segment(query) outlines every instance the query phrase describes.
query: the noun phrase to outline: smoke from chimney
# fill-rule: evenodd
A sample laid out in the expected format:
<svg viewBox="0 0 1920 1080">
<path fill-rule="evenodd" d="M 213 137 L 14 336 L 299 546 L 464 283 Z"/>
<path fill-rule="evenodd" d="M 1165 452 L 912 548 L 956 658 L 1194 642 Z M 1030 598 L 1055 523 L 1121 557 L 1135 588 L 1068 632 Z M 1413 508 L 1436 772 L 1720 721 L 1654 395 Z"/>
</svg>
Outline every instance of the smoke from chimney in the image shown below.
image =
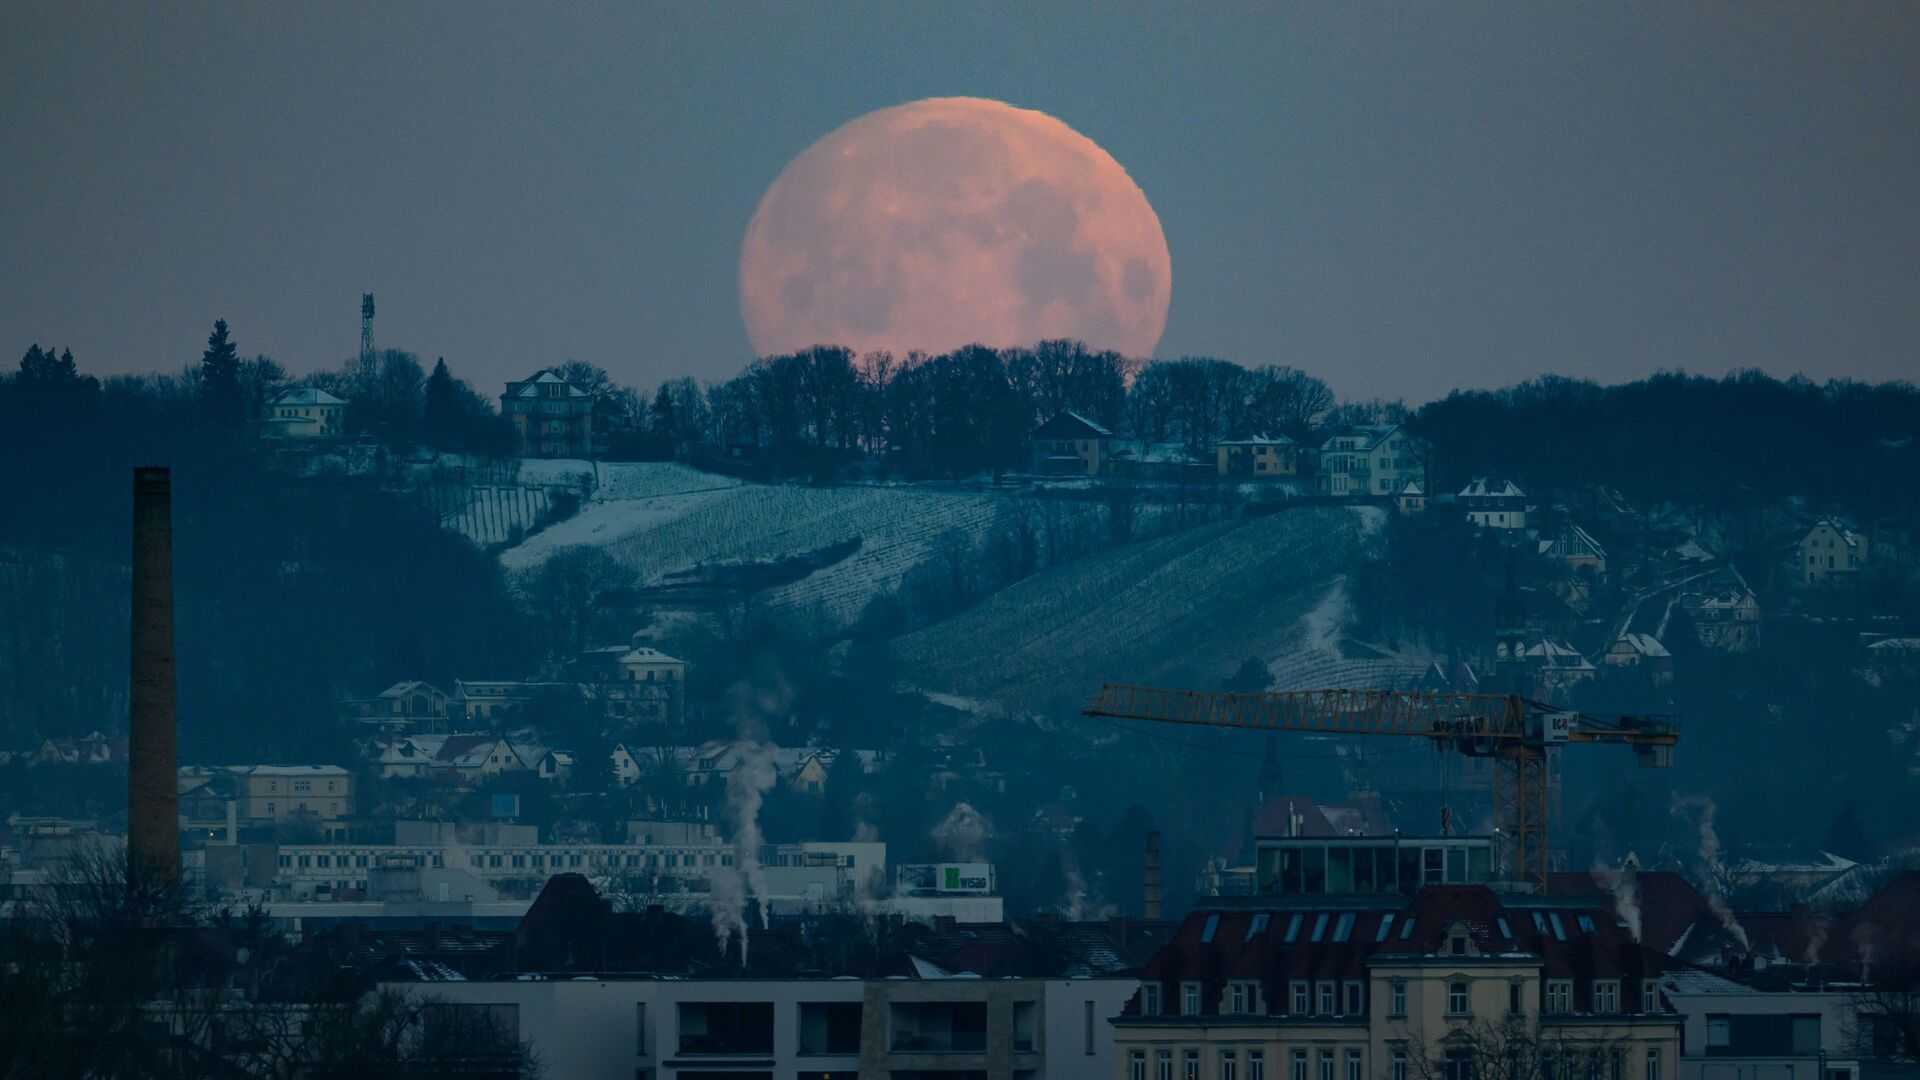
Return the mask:
<svg viewBox="0 0 1920 1080">
<path fill-rule="evenodd" d="M 165 466 L 134 469 L 131 598 L 128 848 L 130 873 L 147 873 L 169 882 L 178 879 L 180 860 L 177 802 L 175 663 L 171 571 L 171 474 Z"/>
</svg>

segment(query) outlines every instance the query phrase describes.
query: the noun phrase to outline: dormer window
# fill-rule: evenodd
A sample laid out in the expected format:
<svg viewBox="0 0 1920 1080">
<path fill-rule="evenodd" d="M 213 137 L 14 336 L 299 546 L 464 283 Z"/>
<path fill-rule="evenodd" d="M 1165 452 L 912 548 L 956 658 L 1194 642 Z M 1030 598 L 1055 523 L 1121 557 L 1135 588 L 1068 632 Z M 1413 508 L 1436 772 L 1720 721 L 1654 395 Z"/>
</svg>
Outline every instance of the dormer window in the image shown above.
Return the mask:
<svg viewBox="0 0 1920 1080">
<path fill-rule="evenodd" d="M 1467 935 L 1460 933 L 1455 933 L 1449 936 L 1448 945 L 1448 954 L 1454 956 L 1463 956 L 1468 955 L 1469 943 Z"/>
</svg>

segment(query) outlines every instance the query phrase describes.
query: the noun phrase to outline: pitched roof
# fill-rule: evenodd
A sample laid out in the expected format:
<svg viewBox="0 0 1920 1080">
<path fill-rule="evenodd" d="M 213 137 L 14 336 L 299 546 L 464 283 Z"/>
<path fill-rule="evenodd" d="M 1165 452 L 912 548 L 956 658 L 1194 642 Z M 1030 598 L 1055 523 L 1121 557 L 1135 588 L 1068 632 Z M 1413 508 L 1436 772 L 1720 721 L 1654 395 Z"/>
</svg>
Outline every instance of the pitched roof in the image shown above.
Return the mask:
<svg viewBox="0 0 1920 1080">
<path fill-rule="evenodd" d="M 522 397 L 540 397 L 539 386 L 543 384 L 561 384 L 567 388 L 565 396 L 571 398 L 585 398 L 591 396 L 588 392 L 559 375 L 553 368 L 542 369 L 526 379 L 509 383 L 505 396 Z"/>
<path fill-rule="evenodd" d="M 1218 440 L 1216 446 L 1285 446 L 1294 444 L 1294 440 L 1285 436 L 1272 436 L 1262 433 L 1239 438 Z"/>
<path fill-rule="evenodd" d="M 1523 497 L 1526 493 L 1510 480 L 1497 478 L 1476 477 L 1459 493 L 1460 497 L 1507 497 L 1514 498 Z"/>
<path fill-rule="evenodd" d="M 322 389 L 311 387 L 294 387 L 282 391 L 271 401 L 272 405 L 306 405 L 311 406 L 346 405 L 344 400 Z"/>
<path fill-rule="evenodd" d="M 1651 658 L 1663 658 L 1671 655 L 1662 643 L 1649 634 L 1637 632 L 1629 632 L 1621 635 L 1617 640 L 1625 643 L 1636 653 Z"/>
<path fill-rule="evenodd" d="M 1113 435 L 1110 430 L 1071 410 L 1064 410 L 1054 415 L 1031 433 L 1031 438 L 1042 439 L 1109 438 Z"/>
</svg>

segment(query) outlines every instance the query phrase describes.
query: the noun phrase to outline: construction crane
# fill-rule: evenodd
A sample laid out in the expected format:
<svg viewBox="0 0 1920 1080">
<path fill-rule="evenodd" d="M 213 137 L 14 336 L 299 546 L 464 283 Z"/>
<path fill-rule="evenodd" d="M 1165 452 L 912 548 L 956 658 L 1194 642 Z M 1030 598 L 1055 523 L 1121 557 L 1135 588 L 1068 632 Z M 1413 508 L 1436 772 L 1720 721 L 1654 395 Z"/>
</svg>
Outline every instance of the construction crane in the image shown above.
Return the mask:
<svg viewBox="0 0 1920 1080">
<path fill-rule="evenodd" d="M 1339 735 L 1384 735 L 1420 738 L 1467 756 L 1493 759 L 1493 809 L 1503 845 L 1503 866 L 1544 893 L 1548 874 L 1549 751 L 1564 745 L 1612 743 L 1630 747 L 1643 767 L 1670 767 L 1679 732 L 1671 718 L 1657 715 L 1596 716 L 1558 708 L 1517 695 L 1411 691 L 1321 690 L 1244 693 L 1165 689 L 1125 684 L 1106 684 L 1082 712 L 1085 716 L 1265 731 L 1287 731 Z"/>
</svg>

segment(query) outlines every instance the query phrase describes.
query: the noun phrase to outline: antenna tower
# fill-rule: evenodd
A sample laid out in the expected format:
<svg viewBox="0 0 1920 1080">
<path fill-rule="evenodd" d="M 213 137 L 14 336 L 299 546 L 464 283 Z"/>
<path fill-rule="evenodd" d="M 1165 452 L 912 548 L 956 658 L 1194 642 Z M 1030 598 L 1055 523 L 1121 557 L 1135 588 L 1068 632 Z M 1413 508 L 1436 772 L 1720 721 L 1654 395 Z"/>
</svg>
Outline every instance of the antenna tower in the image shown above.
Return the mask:
<svg viewBox="0 0 1920 1080">
<path fill-rule="evenodd" d="M 364 376 L 371 378 L 375 373 L 374 341 L 373 336 L 373 320 L 375 311 L 374 296 L 370 293 L 363 293 L 361 308 L 361 336 L 359 360 L 361 370 Z"/>
</svg>

